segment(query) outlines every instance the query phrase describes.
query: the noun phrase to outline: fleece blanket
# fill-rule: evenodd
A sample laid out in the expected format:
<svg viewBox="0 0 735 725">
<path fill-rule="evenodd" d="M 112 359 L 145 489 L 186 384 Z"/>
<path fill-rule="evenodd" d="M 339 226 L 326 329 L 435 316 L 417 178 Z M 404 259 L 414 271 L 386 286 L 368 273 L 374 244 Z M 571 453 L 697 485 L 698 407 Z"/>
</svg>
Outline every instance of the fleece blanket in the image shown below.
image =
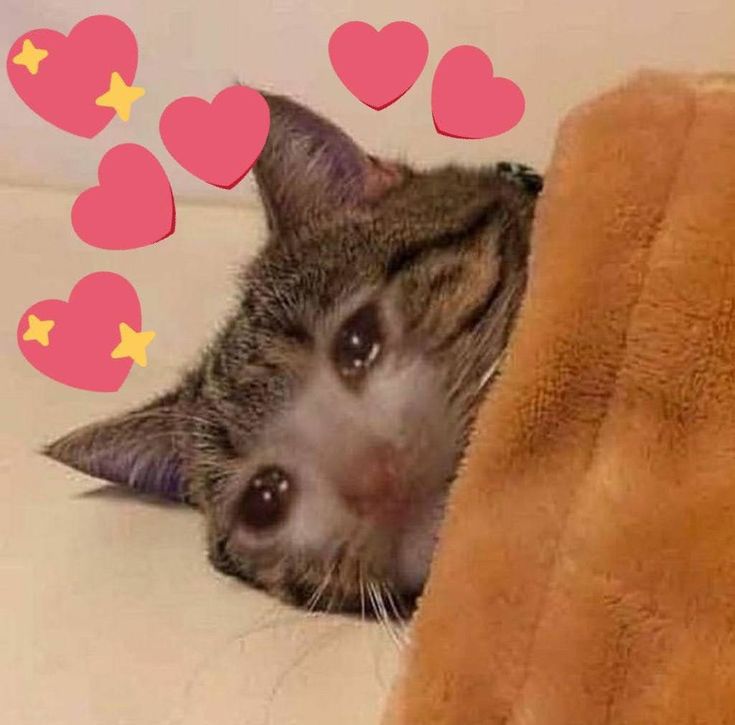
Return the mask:
<svg viewBox="0 0 735 725">
<path fill-rule="evenodd" d="M 682 725 L 735 723 L 735 78 L 643 73 L 621 87 L 573 111 L 562 125 L 535 226 L 529 287 L 501 378 L 481 409 L 473 442 L 453 493 L 427 590 L 416 619 L 411 644 L 384 720 L 392 725 L 460 724 L 465 725 Z"/>
</svg>

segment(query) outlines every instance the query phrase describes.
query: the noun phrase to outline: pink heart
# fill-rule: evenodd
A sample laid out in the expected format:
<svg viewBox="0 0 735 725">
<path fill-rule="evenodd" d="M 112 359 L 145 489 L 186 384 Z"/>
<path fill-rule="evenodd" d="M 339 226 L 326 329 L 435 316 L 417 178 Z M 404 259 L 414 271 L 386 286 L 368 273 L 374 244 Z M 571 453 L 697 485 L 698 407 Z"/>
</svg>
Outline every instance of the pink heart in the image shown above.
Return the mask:
<svg viewBox="0 0 735 725">
<path fill-rule="evenodd" d="M 71 213 L 72 226 L 81 239 L 92 246 L 105 249 L 124 250 L 150 245 L 172 234 L 175 227 L 175 209 L 173 196 L 167 175 L 153 154 L 140 145 L 128 143 L 116 146 L 106 153 L 99 164 L 98 175 L 100 185 L 86 190 L 79 195 L 74 203 Z"/>
<path fill-rule="evenodd" d="M 525 110 L 525 100 L 521 89 L 511 80 L 501 77 L 493 77 L 493 66 L 487 55 L 480 49 L 473 46 L 457 46 L 448 51 L 440 61 L 435 72 L 432 87 L 432 111 L 436 130 L 441 134 L 460 138 L 477 139 L 499 135 L 513 128 L 521 119 Z"/>
<path fill-rule="evenodd" d="M 110 272 L 97 272 L 86 276 L 75 285 L 67 302 L 55 299 L 40 301 L 28 308 L 19 321 L 17 332 L 17 343 L 23 355 L 33 367 L 48 377 L 71 387 L 98 392 L 112 392 L 118 390 L 126 378 L 133 361 L 129 358 L 112 359 L 111 354 L 120 342 L 119 324 L 124 322 L 136 331 L 141 331 L 141 308 L 135 288 L 123 277 Z M 46 345 L 34 339 L 24 341 L 23 336 L 29 328 L 29 315 L 35 315 L 41 322 L 53 321 Z"/>
<path fill-rule="evenodd" d="M 269 106 L 261 94 L 248 87 L 237 85 L 226 88 L 215 96 L 211 103 L 196 97 L 183 97 L 175 100 L 164 109 L 159 122 L 159 131 L 164 144 L 173 158 L 193 175 L 210 184 L 227 189 L 234 187 L 251 169 L 264 147 L 268 135 L 270 120 Z"/>
<path fill-rule="evenodd" d="M 347 89 L 363 103 L 376 110 L 381 110 L 396 101 L 409 90 L 422 72 L 428 56 L 428 41 L 419 27 L 407 21 L 399 21 L 388 24 L 379 31 L 369 24 L 357 20 L 340 25 L 333 33 L 329 42 L 329 54 L 334 70 Z"/>
<path fill-rule="evenodd" d="M 98 15 L 86 18 L 78 23 L 67 36 L 51 29 L 36 29 L 22 35 L 12 45 L 6 61 L 7 74 L 18 95 L 37 115 L 61 129 L 76 135 L 91 138 L 98 134 L 114 117 L 115 109 L 95 105 L 95 100 L 109 89 L 111 73 L 115 70 L 129 86 L 134 80 L 138 59 L 137 43 L 134 35 L 126 24 L 112 16 Z M 48 51 L 48 56 L 40 61 L 37 72 L 33 74 L 26 66 L 13 63 L 13 59 L 21 52 L 24 40 L 30 40 L 36 48 Z"/>
</svg>

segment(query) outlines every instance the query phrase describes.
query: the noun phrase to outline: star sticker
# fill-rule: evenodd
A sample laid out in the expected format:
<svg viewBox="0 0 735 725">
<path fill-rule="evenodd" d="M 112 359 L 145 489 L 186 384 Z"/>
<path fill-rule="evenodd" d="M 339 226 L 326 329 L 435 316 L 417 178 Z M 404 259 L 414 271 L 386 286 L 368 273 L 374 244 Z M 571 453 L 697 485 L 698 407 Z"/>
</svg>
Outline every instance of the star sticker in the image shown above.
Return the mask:
<svg viewBox="0 0 735 725">
<path fill-rule="evenodd" d="M 25 66 L 32 75 L 37 75 L 40 62 L 50 54 L 46 49 L 36 48 L 30 39 L 24 39 L 21 52 L 17 54 L 12 58 L 12 62 L 17 65 Z"/>
<path fill-rule="evenodd" d="M 25 341 L 36 341 L 44 347 L 48 347 L 49 343 L 49 333 L 56 324 L 54 320 L 41 320 L 34 314 L 28 315 L 28 328 L 24 333 L 22 339 Z"/>
<path fill-rule="evenodd" d="M 94 103 L 98 106 L 113 108 L 121 120 L 128 121 L 130 117 L 131 108 L 133 103 L 145 94 L 145 89 L 141 87 L 128 86 L 118 72 L 112 72 L 110 82 L 109 90 L 97 98 Z"/>
<path fill-rule="evenodd" d="M 120 342 L 111 353 L 112 359 L 129 358 L 142 367 L 147 367 L 147 357 L 146 348 L 154 338 L 156 334 L 154 331 L 137 332 L 124 322 L 119 324 L 120 338 Z"/>
</svg>

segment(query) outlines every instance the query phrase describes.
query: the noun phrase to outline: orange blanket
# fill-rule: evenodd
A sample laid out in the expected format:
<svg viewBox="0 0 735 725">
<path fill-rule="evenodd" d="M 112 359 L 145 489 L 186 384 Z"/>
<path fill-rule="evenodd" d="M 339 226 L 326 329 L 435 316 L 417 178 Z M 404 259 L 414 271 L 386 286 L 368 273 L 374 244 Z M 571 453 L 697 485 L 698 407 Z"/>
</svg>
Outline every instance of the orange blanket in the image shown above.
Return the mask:
<svg viewBox="0 0 735 725">
<path fill-rule="evenodd" d="M 384 722 L 394 725 L 682 725 L 735 723 L 735 78 L 697 78 L 645 72 L 625 86 L 576 109 L 563 124 L 537 217 L 529 288 L 502 377 L 481 410 L 473 443 L 453 494 L 429 584 L 414 625 L 411 644 Z"/>
</svg>

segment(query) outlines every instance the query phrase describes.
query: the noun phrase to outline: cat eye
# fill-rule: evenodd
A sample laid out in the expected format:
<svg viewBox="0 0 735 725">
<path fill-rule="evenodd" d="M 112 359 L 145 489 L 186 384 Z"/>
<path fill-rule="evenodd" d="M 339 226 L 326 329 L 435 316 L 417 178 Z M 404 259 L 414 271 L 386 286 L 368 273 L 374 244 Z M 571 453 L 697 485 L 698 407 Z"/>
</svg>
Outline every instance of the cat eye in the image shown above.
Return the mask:
<svg viewBox="0 0 735 725">
<path fill-rule="evenodd" d="M 362 307 L 355 312 L 343 323 L 334 340 L 332 355 L 336 369 L 342 377 L 349 380 L 361 377 L 376 361 L 380 354 L 383 342 L 380 320 L 378 310 L 375 304 L 369 304 Z"/>
<path fill-rule="evenodd" d="M 287 515 L 293 492 L 293 485 L 289 476 L 281 469 L 274 466 L 259 469 L 250 479 L 240 502 L 239 510 L 240 518 L 249 528 L 256 530 L 263 530 L 272 528 L 281 523 Z"/>
</svg>

